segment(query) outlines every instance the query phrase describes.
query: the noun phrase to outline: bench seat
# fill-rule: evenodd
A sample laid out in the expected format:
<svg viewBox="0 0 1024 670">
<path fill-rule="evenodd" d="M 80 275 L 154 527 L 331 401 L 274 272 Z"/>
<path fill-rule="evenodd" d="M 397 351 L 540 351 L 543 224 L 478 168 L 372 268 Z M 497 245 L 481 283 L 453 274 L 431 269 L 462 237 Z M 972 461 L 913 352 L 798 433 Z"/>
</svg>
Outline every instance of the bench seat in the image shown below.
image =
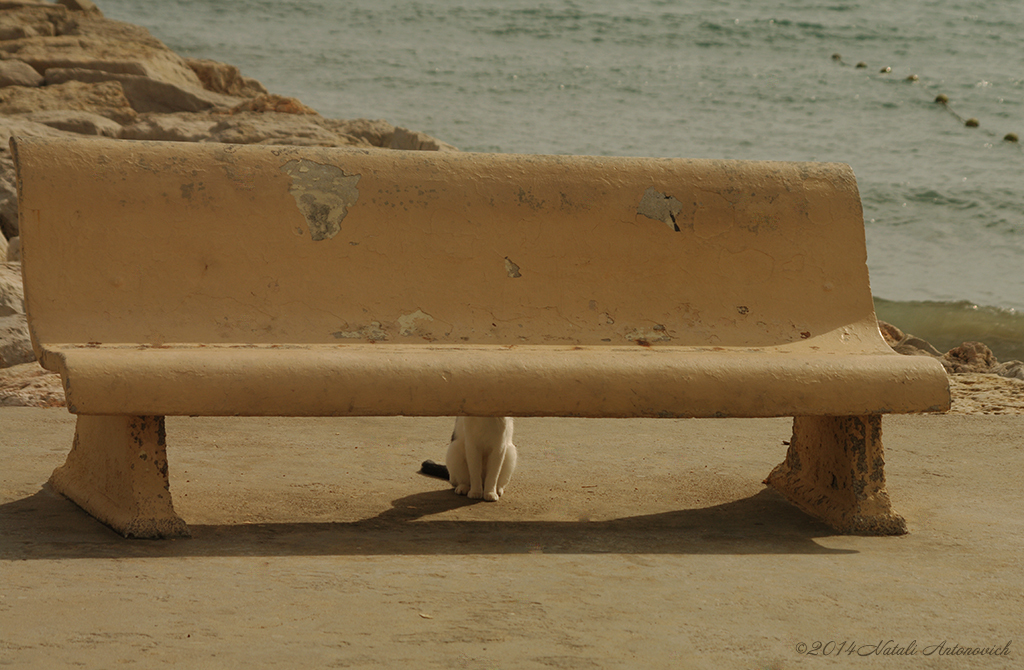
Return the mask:
<svg viewBox="0 0 1024 670">
<path fill-rule="evenodd" d="M 822 350 L 810 341 L 796 345 L 756 349 L 683 347 L 526 345 L 389 345 L 385 344 L 283 345 L 67 345 L 50 347 L 65 382 L 69 411 L 79 414 L 266 416 L 477 415 L 599 417 L 773 417 L 803 415 L 858 415 L 942 410 L 948 401 L 948 387 L 935 380 L 931 361 L 921 358 L 900 359 L 892 352 L 850 354 Z M 929 393 L 906 394 L 907 386 L 919 387 Z"/>
</svg>

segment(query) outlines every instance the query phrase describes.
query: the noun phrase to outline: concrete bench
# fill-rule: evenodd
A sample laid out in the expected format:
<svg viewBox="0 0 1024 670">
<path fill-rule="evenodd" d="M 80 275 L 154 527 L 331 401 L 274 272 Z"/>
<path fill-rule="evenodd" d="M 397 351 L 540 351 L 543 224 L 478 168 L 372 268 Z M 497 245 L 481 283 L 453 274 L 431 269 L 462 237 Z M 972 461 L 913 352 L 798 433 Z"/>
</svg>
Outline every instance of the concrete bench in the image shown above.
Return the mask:
<svg viewBox="0 0 1024 670">
<path fill-rule="evenodd" d="M 11 141 L 18 174 L 27 309 L 36 353 L 44 367 L 62 374 L 69 411 L 79 416 L 74 446 L 50 484 L 97 518 L 129 537 L 187 535 L 187 525 L 174 513 L 168 484 L 164 421 L 165 415 L 252 416 L 452 415 L 614 417 L 796 417 L 788 455 L 765 481 L 802 509 L 846 533 L 893 534 L 907 532 L 885 489 L 880 414 L 947 410 L 949 389 L 942 367 L 930 358 L 899 356 L 884 343 L 877 326 L 869 286 L 861 206 L 853 174 L 846 165 L 663 159 L 537 156 L 25 138 Z"/>
</svg>

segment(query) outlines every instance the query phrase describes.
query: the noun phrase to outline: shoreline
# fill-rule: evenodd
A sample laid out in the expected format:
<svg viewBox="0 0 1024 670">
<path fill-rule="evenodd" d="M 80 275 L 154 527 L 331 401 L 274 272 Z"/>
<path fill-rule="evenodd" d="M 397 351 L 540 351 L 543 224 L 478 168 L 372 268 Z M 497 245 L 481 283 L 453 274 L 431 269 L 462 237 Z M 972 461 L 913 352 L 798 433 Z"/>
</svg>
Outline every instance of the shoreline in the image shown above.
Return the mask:
<svg viewBox="0 0 1024 670">
<path fill-rule="evenodd" d="M 413 150 L 451 151 L 457 148 L 431 136 L 380 120 L 326 118 L 296 99 L 274 94 L 232 65 L 205 59 L 181 58 L 141 26 L 108 19 L 90 0 L 0 2 L 0 406 L 56 407 L 64 404 L 58 376 L 35 365 L 24 310 L 17 235 L 17 193 L 7 142 L 11 135 L 85 135 L 118 139 L 368 147 Z M 967 342 L 942 354 L 924 340 L 882 323 L 883 333 L 896 351 L 909 355 L 930 355 L 939 359 L 950 374 L 955 413 L 1024 413 L 1024 367 L 1018 362 L 999 363 L 985 345 Z"/>
</svg>

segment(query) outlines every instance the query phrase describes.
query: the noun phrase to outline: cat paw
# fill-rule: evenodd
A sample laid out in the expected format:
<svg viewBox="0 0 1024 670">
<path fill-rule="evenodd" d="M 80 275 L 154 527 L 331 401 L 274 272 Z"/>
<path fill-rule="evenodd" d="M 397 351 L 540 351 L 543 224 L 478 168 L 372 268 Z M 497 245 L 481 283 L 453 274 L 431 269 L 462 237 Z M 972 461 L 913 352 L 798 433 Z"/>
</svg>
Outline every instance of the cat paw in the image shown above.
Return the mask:
<svg viewBox="0 0 1024 670">
<path fill-rule="evenodd" d="M 484 500 L 490 502 L 495 502 L 499 500 L 499 494 L 491 492 L 487 492 L 483 497 Z"/>
<path fill-rule="evenodd" d="M 483 498 L 483 492 L 480 490 L 470 490 L 467 495 L 468 498 L 473 499 L 479 499 Z"/>
<path fill-rule="evenodd" d="M 469 487 L 465 485 L 459 485 L 454 488 L 454 492 L 458 495 L 466 495 L 469 491 Z"/>
</svg>

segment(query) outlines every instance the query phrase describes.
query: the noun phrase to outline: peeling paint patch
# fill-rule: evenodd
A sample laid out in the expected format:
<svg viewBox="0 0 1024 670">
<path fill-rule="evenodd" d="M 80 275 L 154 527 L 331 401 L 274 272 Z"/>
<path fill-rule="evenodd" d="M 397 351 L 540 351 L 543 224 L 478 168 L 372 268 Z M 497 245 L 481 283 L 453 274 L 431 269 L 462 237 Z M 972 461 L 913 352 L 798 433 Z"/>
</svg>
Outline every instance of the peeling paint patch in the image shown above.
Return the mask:
<svg viewBox="0 0 1024 670">
<path fill-rule="evenodd" d="M 658 323 L 649 329 L 639 328 L 635 328 L 627 332 L 625 336 L 627 340 L 648 345 L 652 342 L 663 342 L 672 340 L 664 325 Z"/>
<path fill-rule="evenodd" d="M 375 341 L 383 341 L 387 339 L 387 334 L 382 328 L 380 322 L 371 322 L 370 324 L 357 330 L 347 331 L 337 331 L 330 334 L 337 339 L 355 339 Z"/>
<path fill-rule="evenodd" d="M 654 220 L 664 222 L 668 227 L 677 232 L 681 231 L 676 220 L 683 207 L 683 203 L 677 199 L 660 192 L 650 186 L 644 193 L 637 208 L 637 213 Z"/>
<path fill-rule="evenodd" d="M 419 329 L 418 324 L 421 322 L 430 322 L 434 321 L 433 317 L 419 310 L 415 312 L 398 318 L 399 330 L 399 334 L 403 336 L 407 336 L 419 334 Z"/>
<path fill-rule="evenodd" d="M 522 276 L 520 272 L 520 267 L 506 256 L 504 259 L 505 263 L 505 267 L 508 277 L 513 278 L 518 278 Z"/>
<path fill-rule="evenodd" d="M 346 175 L 340 168 L 330 165 L 324 165 L 305 159 L 293 159 L 282 165 L 281 170 L 291 178 L 291 185 L 289 190 L 306 221 L 313 241 L 320 241 L 332 238 L 340 231 L 342 221 L 347 214 L 348 208 L 355 204 L 360 194 L 356 187 L 361 175 Z"/>
</svg>

